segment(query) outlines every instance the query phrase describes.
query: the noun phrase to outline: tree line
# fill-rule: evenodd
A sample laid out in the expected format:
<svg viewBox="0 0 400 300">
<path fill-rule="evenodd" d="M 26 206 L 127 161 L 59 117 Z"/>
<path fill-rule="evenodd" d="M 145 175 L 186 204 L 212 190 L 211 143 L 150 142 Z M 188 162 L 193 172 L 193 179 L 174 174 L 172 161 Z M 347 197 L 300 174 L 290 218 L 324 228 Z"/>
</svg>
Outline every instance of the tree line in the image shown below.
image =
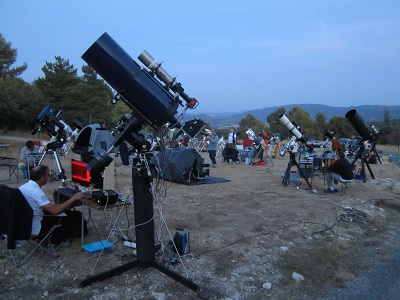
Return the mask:
<svg viewBox="0 0 400 300">
<path fill-rule="evenodd" d="M 287 112 L 284 108 L 280 108 L 268 115 L 265 123 L 250 114 L 240 120 L 239 127 L 235 130 L 241 133 L 240 137 L 244 138 L 246 130 L 250 128 L 257 134 L 264 131 L 273 135 L 278 136 L 282 139 L 286 139 L 290 138 L 290 133 L 287 127 L 282 124 L 279 118 L 284 113 L 292 123 L 299 126 L 303 133 L 308 138 L 315 138 L 322 141 L 326 139 L 325 132 L 328 131 L 333 132 L 336 139 L 345 138 L 351 138 L 358 135 L 357 131 L 345 117 L 339 116 L 334 116 L 328 122 L 325 115 L 319 111 L 313 120 L 309 113 L 298 107 L 295 107 Z M 384 110 L 384 120 L 381 122 L 372 122 L 367 124 L 367 126 L 374 125 L 379 131 L 379 136 L 378 143 L 384 144 L 399 145 L 400 139 L 400 120 L 391 120 L 389 111 L 386 107 Z M 228 128 L 217 132 L 221 135 L 226 135 L 230 132 Z"/>
<path fill-rule="evenodd" d="M 51 104 L 62 112 L 59 118 L 71 125 L 75 119 L 84 124 L 98 123 L 101 119 L 112 125 L 117 124 L 122 115 L 130 111 L 127 106 L 119 102 L 115 106 L 110 103 L 114 95 L 112 90 L 105 81 L 99 79 L 97 74 L 88 64 L 82 67 L 82 76 L 78 76 L 78 70 L 66 59 L 56 55 L 54 62 L 46 62 L 42 68 L 43 76 L 36 79 L 30 84 L 19 77 L 28 67 L 25 63 L 20 66 L 14 66 L 17 56 L 17 50 L 0 34 L 0 108 L 1 112 L 0 125 L 3 132 L 15 130 L 31 130 L 35 126 L 31 123 L 47 104 Z M 250 128 L 257 134 L 263 131 L 279 136 L 283 139 L 288 138 L 290 134 L 288 130 L 279 120 L 280 115 L 285 114 L 290 120 L 300 126 L 306 136 L 324 140 L 324 130 L 332 131 L 337 138 L 357 136 L 356 131 L 348 121 L 342 116 L 335 116 L 328 121 L 323 113 L 317 113 L 314 120 L 307 112 L 297 107 L 287 112 L 282 107 L 267 116 L 264 122 L 249 114 L 240 120 L 239 125 L 236 131 L 241 132 L 240 138 L 246 136 L 246 131 Z M 400 127 L 398 121 L 391 120 L 387 108 L 384 112 L 384 122 L 373 123 L 380 131 L 379 143 L 399 145 Z M 227 136 L 229 129 L 217 129 L 217 133 L 221 136 Z M 205 125 L 210 129 L 209 123 Z"/>
<path fill-rule="evenodd" d="M 19 77 L 28 67 L 25 63 L 21 66 L 13 67 L 17 57 L 17 50 L 12 47 L 11 43 L 6 41 L 0 32 L 0 108 L 1 112 L 0 125 L 3 132 L 14 130 L 29 130 L 35 126 L 32 122 L 48 103 L 62 111 L 59 118 L 71 126 L 74 119 L 84 124 L 98 123 L 100 119 L 110 124 L 116 124 L 124 113 L 129 112 L 128 108 L 121 103 L 112 105 L 110 100 L 114 97 L 112 90 L 103 80 L 98 78 L 97 74 L 88 64 L 82 67 L 82 76 L 78 76 L 78 70 L 66 59 L 56 55 L 54 62 L 46 62 L 42 69 L 44 76 L 36 79 L 30 84 Z"/>
</svg>

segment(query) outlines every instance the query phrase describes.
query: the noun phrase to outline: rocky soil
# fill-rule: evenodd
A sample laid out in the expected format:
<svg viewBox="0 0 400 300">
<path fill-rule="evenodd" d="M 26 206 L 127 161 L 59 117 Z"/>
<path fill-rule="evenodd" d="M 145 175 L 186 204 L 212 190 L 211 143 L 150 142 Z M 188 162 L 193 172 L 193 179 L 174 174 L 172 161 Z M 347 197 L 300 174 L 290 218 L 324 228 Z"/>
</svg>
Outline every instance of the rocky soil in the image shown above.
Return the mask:
<svg viewBox="0 0 400 300">
<path fill-rule="evenodd" d="M 298 185 L 282 186 L 282 176 L 288 164 L 288 156 L 267 160 L 265 166 L 255 166 L 242 164 L 229 164 L 218 161 L 218 166 L 210 171 L 211 177 L 223 177 L 230 182 L 192 186 L 167 182 L 157 184 L 158 197 L 155 206 L 156 240 L 163 244 L 157 255 L 157 260 L 202 288 L 196 292 L 154 268 L 134 268 L 108 279 L 81 288 L 82 281 L 89 277 L 135 260 L 134 250 L 123 245 L 122 236 L 135 240 L 133 204 L 121 210 L 91 210 L 90 216 L 85 209 L 85 215 L 89 222 L 89 235 L 84 238 L 84 244 L 106 239 L 115 244 L 111 253 L 93 256 L 81 249 L 81 239 L 74 240 L 70 248 L 59 252 L 60 258 L 54 259 L 42 253 L 37 253 L 25 264 L 18 268 L 13 265 L 9 255 L 0 260 L 0 293 L 4 299 L 156 299 L 321 299 L 329 296 L 332 291 L 341 291 L 344 300 L 347 286 L 369 272 L 375 264 L 388 259 L 393 251 L 398 251 L 400 190 L 400 167 L 395 163 L 386 161 L 382 164 L 371 165 L 375 178 L 368 177 L 366 182 L 354 181 L 345 194 L 323 194 L 324 182 L 322 174 L 316 174 L 311 178 L 312 189 L 301 178 Z M 132 200 L 131 179 L 131 168 L 122 165 L 120 160 L 116 157 L 115 170 L 117 181 L 115 190 Z M 176 232 L 176 228 L 186 229 L 190 234 L 191 241 L 190 254 L 181 257 L 174 255 L 168 243 Z M 53 181 L 44 186 L 50 198 L 60 182 Z M 66 157 L 62 157 L 61 161 L 68 176 L 70 160 L 75 155 L 71 153 Z M 27 181 L 21 178 L 19 183 L 6 181 L 2 183 L 16 187 Z M 300 281 L 293 279 L 293 272 L 301 274 Z M 24 245 L 21 250 L 25 251 L 29 248 Z M 208 161 L 207 153 L 201 154 Z M 118 222 L 114 222 L 119 213 Z"/>
</svg>

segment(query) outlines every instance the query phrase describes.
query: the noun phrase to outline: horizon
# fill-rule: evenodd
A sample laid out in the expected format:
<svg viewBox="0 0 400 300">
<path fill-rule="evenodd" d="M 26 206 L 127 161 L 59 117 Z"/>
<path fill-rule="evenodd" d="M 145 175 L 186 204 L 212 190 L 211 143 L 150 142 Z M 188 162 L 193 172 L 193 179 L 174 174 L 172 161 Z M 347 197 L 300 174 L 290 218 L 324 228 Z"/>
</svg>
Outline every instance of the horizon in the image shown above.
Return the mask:
<svg viewBox="0 0 400 300">
<path fill-rule="evenodd" d="M 268 109 L 270 108 L 290 106 L 314 105 L 325 105 L 329 107 L 336 108 L 349 108 L 353 107 L 372 106 L 376 106 L 387 107 L 385 106 L 392 107 L 396 107 L 400 106 L 400 104 L 391 105 L 377 104 L 365 104 L 359 105 L 339 106 L 334 106 L 323 104 L 309 104 L 311 103 L 299 104 L 300 103 L 295 104 L 291 103 L 293 104 L 284 104 L 280 106 L 270 106 L 261 108 L 257 108 L 239 111 L 229 112 L 231 111 L 217 112 L 202 112 L 199 114 L 238 114 L 250 111 Z M 193 111 L 193 113 L 190 110 L 188 111 L 190 114 L 195 114 L 196 111 Z"/>
<path fill-rule="evenodd" d="M 125 0 L 113 2 L 103 0 L 95 1 L 36 1 L 27 5 L 25 0 L 1 1 L 0 17 L 2 21 L 1 33 L 18 53 L 14 67 L 26 62 L 29 68 L 19 77 L 30 83 L 45 74 L 40 69 L 48 62 L 55 62 L 55 56 L 61 56 L 77 69 L 80 77 L 82 67 L 85 63 L 80 56 L 106 31 L 138 64 L 137 56 L 144 50 L 148 51 L 172 77 L 176 76 L 187 94 L 199 101 L 198 113 L 213 111 L 223 111 L 236 112 L 291 104 L 325 104 L 335 107 L 369 105 L 395 105 L 400 102 L 400 91 L 398 84 L 400 77 L 400 29 L 400 1 L 386 0 L 385 5 L 369 0 L 288 1 L 284 3 L 252 0 L 247 1 L 231 0 L 193 2 L 169 1 L 136 2 Z"/>
</svg>

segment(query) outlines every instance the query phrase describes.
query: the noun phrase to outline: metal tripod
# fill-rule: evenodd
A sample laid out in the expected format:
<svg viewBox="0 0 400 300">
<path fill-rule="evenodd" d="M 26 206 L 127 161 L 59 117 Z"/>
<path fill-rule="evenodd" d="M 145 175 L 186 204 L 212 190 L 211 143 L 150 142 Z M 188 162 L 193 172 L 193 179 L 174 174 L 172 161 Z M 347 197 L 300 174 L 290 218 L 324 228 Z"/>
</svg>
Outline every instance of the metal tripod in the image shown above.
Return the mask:
<svg viewBox="0 0 400 300">
<path fill-rule="evenodd" d="M 290 171 L 293 165 L 297 166 L 299 173 L 301 176 L 306 182 L 310 189 L 312 188 L 312 186 L 307 177 L 303 171 L 299 166 L 298 162 L 296 160 L 296 153 L 290 152 L 290 156 L 288 165 L 282 180 L 282 182 L 285 186 L 290 184 L 289 183 L 290 175 Z"/>
<path fill-rule="evenodd" d="M 274 164 L 270 156 L 267 151 L 268 150 L 265 150 L 260 144 L 259 149 L 255 157 L 253 158 L 255 159 L 259 158 L 261 162 L 262 160 L 263 162 L 264 151 L 265 153 L 265 154 L 268 158 L 270 161 L 273 167 L 274 165 Z"/>
<path fill-rule="evenodd" d="M 373 180 L 375 177 L 370 166 L 368 161 L 368 157 L 366 157 L 364 144 L 362 142 L 361 144 L 358 150 L 357 150 L 355 158 L 350 166 L 354 167 L 354 165 L 357 161 L 359 158 L 361 161 L 361 167 L 362 165 L 360 176 L 362 176 L 364 184 L 366 182 L 366 178 L 365 165 L 366 165 Z M 381 164 L 382 162 L 382 161 L 377 151 L 376 152 L 375 143 L 371 152 L 375 154 L 375 155 L 378 159 Z"/>
<path fill-rule="evenodd" d="M 134 206 L 135 228 L 137 251 L 137 259 L 115 268 L 96 275 L 89 277 L 81 282 L 81 286 L 85 287 L 96 281 L 102 281 L 137 267 L 147 268 L 152 267 L 156 269 L 189 288 L 198 293 L 200 292 L 201 287 L 195 283 L 190 278 L 186 278 L 156 261 L 155 256 L 156 250 L 154 234 L 154 221 L 153 198 L 151 191 L 151 179 L 148 174 L 146 168 L 142 168 L 132 167 L 132 184 L 134 196 Z"/>
<path fill-rule="evenodd" d="M 54 158 L 54 159 L 56 162 L 57 169 L 58 173 L 58 175 L 54 174 L 52 174 L 53 179 L 58 180 L 62 180 L 63 182 L 66 178 L 65 174 L 65 170 L 62 167 L 57 153 L 56 149 L 46 149 L 39 161 L 37 165 L 41 165 L 43 161 L 47 154 L 53 154 Z"/>
</svg>

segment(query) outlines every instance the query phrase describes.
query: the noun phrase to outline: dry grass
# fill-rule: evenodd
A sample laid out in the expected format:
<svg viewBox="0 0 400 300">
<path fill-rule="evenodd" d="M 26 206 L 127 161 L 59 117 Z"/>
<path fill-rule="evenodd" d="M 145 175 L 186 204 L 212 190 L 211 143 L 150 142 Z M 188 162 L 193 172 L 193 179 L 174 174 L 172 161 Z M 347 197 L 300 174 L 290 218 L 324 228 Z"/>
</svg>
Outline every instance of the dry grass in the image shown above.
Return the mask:
<svg viewBox="0 0 400 300">
<path fill-rule="evenodd" d="M 367 257 L 374 257 L 370 253 L 379 248 L 387 242 L 386 232 L 398 224 L 398 220 L 400 208 L 400 199 L 379 199 L 374 203 L 380 207 L 384 207 L 386 211 L 386 218 L 358 222 L 359 230 L 363 234 L 357 238 L 350 241 L 346 240 L 336 239 L 332 240 L 326 239 L 315 240 L 297 251 L 290 251 L 282 255 L 277 263 L 282 272 L 286 272 L 287 277 L 291 276 L 292 272 L 301 273 L 306 279 L 301 285 L 301 293 L 304 298 L 306 294 L 309 298 L 317 297 L 321 297 L 323 287 L 330 286 L 339 288 L 343 288 L 350 282 L 362 274 L 374 265 L 374 260 Z M 298 299 L 300 285 L 293 285 L 293 283 L 287 281 L 282 284 L 285 288 L 285 299 L 293 300 Z M 355 227 L 353 223 L 342 222 L 338 224 L 343 230 L 350 230 Z M 380 260 L 383 261 L 390 258 L 390 254 L 386 253 L 387 249 L 380 249 Z M 340 232 L 340 227 L 336 229 Z"/>
<path fill-rule="evenodd" d="M 396 210 L 400 212 L 400 203 L 396 203 L 396 202 L 392 200 L 388 200 L 382 199 L 376 202 L 376 204 L 377 206 L 385 208 L 390 208 Z"/>
<path fill-rule="evenodd" d="M 390 228 L 398 228 L 399 185 L 395 182 L 400 180 L 400 168 L 393 164 L 371 165 L 378 180 L 353 183 L 345 195 L 326 195 L 322 194 L 323 180 L 321 176 L 314 178 L 313 185 L 319 193 L 311 193 L 304 184 L 298 189 L 289 186 L 282 187 L 281 176 L 288 163 L 288 156 L 275 158 L 273 167 L 267 160 L 267 167 L 261 167 L 218 163 L 218 168 L 211 170 L 212 176 L 228 178 L 232 181 L 224 184 L 190 186 L 170 184 L 164 214 L 171 228 L 189 228 L 193 239 L 192 252 L 195 259 L 189 264 L 196 282 L 209 287 L 223 296 L 212 299 L 234 298 L 236 292 L 244 299 L 305 299 L 310 295 L 309 299 L 317 299 L 324 288 L 341 287 L 356 278 L 377 259 L 387 259 L 382 249 L 379 257 L 370 254 L 379 247 L 388 247 L 385 239 Z M 127 285 L 138 288 L 142 299 L 150 298 L 143 290 L 164 291 L 180 299 L 186 290 L 176 284 L 172 284 L 155 272 L 142 272 L 141 275 L 120 276 L 103 284 L 80 290 L 89 298 L 96 290 L 102 293 L 109 291 L 123 295 Z M 72 287 L 71 278 L 87 275 L 87 258 L 80 253 L 79 243 L 75 243 L 71 251 L 59 258 L 64 265 L 57 276 Z M 355 222 L 342 222 L 326 235 L 313 236 L 315 231 L 328 228 L 336 219 L 338 205 L 353 206 L 365 211 L 371 211 L 377 215 L 373 220 Z M 125 195 L 131 188 L 130 168 L 123 167 L 117 159 L 116 173 L 118 186 Z M 43 263 L 39 260 L 30 263 L 27 267 L 33 273 L 39 270 L 42 277 L 48 270 L 42 272 Z M 16 158 L 20 148 L 26 141 L 17 142 L 10 139 L 10 150 Z M 292 272 L 297 272 L 305 276 L 305 281 L 296 284 L 291 278 Z M 111 256 L 102 262 L 113 266 L 121 264 L 117 256 Z M 262 290 L 262 284 L 267 281 L 274 283 L 272 291 Z M 62 162 L 68 174 L 68 160 L 74 154 L 70 152 Z M 49 194 L 58 183 L 52 182 L 45 186 Z M 89 239 L 94 237 L 93 223 L 89 225 Z M 37 287 L 31 282 L 32 288 L 21 295 L 28 296 Z M 8 275 L 10 284 L 24 276 L 18 274 L 15 279 Z M 281 253 L 279 249 L 284 245 L 289 247 L 289 252 Z M 118 250 L 123 254 L 126 249 L 117 245 Z M 70 270 L 71 277 L 66 276 L 65 270 Z M 374 205 L 384 207 L 384 213 Z M 77 263 L 70 263 L 71 256 Z M 394 181 L 382 180 L 390 177 Z M 15 273 L 25 271 L 19 268 Z M 208 154 L 201 154 L 207 159 Z"/>
<path fill-rule="evenodd" d="M 282 260 L 282 266 L 289 272 L 297 272 L 303 274 L 307 279 L 310 288 L 316 285 L 334 285 L 338 287 L 343 287 L 344 283 L 357 276 L 353 273 L 356 269 L 358 273 L 365 267 L 365 263 L 361 259 L 357 259 L 358 255 L 350 256 L 347 254 L 354 251 L 348 244 L 336 240 L 328 243 L 325 241 L 318 241 L 310 247 L 310 248 L 307 252 L 297 253 L 290 252 L 285 254 Z"/>
<path fill-rule="evenodd" d="M 0 150 L 0 156 L 4 156 L 8 157 L 19 158 L 20 149 L 24 146 L 27 140 L 32 139 L 32 136 L 26 135 L 26 140 L 25 141 L 21 141 L 10 138 L 8 138 L 4 136 L 0 139 L 0 144 L 9 144 L 9 146 L 7 147 L 1 147 Z M 25 137 L 24 135 L 17 135 L 21 133 L 14 133 L 8 135 L 10 136 Z"/>
<path fill-rule="evenodd" d="M 378 151 L 382 151 L 395 152 L 400 152 L 400 146 L 390 145 L 382 145 L 378 144 L 376 148 L 377 148 Z"/>
<path fill-rule="evenodd" d="M 25 146 L 26 141 L 31 140 L 35 141 L 36 140 L 40 140 L 41 142 L 48 141 L 49 137 L 45 135 L 41 135 L 33 136 L 28 132 L 13 131 L 15 132 L 9 132 L 6 134 L 0 135 L 0 144 L 9 144 L 9 147 L 0 147 L 0 156 L 4 156 L 8 157 L 19 158 L 20 149 Z"/>
</svg>

